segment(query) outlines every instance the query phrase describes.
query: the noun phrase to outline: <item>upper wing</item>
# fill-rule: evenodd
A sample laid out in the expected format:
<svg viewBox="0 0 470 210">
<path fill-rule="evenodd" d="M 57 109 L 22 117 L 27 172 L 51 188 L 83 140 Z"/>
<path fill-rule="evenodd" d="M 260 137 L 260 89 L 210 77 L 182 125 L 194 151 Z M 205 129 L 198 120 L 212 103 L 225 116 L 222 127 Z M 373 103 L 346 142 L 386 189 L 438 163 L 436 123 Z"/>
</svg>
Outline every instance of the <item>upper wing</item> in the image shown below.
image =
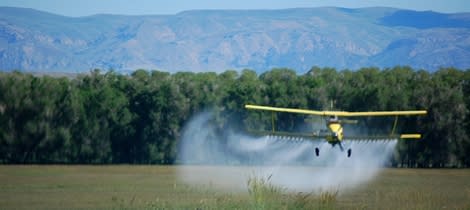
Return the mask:
<svg viewBox="0 0 470 210">
<path fill-rule="evenodd" d="M 428 114 L 426 110 L 399 111 L 386 111 L 364 112 L 357 112 L 335 111 L 323 111 L 309 110 L 301 109 L 285 108 L 265 106 L 253 105 L 245 105 L 245 109 L 265 110 L 279 112 L 286 112 L 304 114 L 314 115 L 329 116 L 339 116 L 348 117 L 371 116 L 386 116 L 409 115 L 423 115 Z"/>
</svg>

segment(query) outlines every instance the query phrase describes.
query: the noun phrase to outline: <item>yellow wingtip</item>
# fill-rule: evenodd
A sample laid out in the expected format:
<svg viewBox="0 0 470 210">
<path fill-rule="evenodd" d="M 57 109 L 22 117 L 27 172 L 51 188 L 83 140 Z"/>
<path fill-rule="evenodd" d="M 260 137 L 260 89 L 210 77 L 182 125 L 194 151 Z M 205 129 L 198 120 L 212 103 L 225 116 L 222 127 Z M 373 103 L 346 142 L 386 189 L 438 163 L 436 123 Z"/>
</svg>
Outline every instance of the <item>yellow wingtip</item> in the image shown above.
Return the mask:
<svg viewBox="0 0 470 210">
<path fill-rule="evenodd" d="M 419 139 L 421 138 L 421 134 L 401 134 L 400 137 L 402 139 Z"/>
</svg>

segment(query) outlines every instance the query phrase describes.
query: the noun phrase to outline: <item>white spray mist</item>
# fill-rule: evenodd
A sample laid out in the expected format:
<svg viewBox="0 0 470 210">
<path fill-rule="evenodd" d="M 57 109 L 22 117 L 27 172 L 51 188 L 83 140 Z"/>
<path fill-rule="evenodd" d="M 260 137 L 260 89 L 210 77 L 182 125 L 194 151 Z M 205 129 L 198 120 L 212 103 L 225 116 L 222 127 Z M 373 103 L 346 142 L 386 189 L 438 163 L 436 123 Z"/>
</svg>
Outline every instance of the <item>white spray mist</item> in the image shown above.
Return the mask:
<svg viewBox="0 0 470 210">
<path fill-rule="evenodd" d="M 353 141 L 344 143 L 345 149 L 352 148 L 352 155 L 348 158 L 346 152 L 341 152 L 338 146 L 334 147 L 324 141 L 293 140 L 269 137 L 256 138 L 241 134 L 225 134 L 226 139 L 218 139 L 215 134 L 215 129 L 210 123 L 212 115 L 208 113 L 203 113 L 193 118 L 184 128 L 179 146 L 178 161 L 182 163 L 178 168 L 178 174 L 180 181 L 194 185 L 203 185 L 230 191 L 246 190 L 247 180 L 251 177 L 271 177 L 271 183 L 296 192 L 316 192 L 327 189 L 351 189 L 370 180 L 378 174 L 393 152 L 396 144 L 397 140 L 368 142 L 363 141 L 359 142 Z M 315 156 L 314 147 L 320 148 L 320 156 Z"/>
</svg>

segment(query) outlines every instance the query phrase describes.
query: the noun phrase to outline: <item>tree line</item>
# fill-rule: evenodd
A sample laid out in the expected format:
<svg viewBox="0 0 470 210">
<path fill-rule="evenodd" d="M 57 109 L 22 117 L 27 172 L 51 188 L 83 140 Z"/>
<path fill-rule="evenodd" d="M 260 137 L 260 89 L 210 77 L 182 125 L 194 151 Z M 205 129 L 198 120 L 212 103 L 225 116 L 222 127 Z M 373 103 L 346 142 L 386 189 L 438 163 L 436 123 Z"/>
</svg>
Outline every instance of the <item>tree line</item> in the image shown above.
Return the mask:
<svg viewBox="0 0 470 210">
<path fill-rule="evenodd" d="M 254 70 L 196 73 L 186 72 L 170 73 L 158 71 L 137 70 L 129 75 L 120 74 L 113 71 L 94 70 L 88 73 L 64 77 L 45 75 L 39 76 L 16 71 L 0 73 L 0 163 L 57 163 L 90 164 L 126 163 L 135 164 L 172 164 L 177 162 L 178 144 L 184 124 L 195 114 L 208 109 L 215 113 L 215 125 L 222 131 L 228 129 L 242 130 L 257 129 L 271 130 L 271 114 L 244 110 L 244 104 L 251 104 L 310 109 L 330 109 L 331 100 L 335 102 L 335 109 L 353 111 L 427 109 L 429 114 L 421 117 L 405 118 L 399 121 L 398 130 L 423 133 L 423 139 L 416 141 L 400 141 L 391 162 L 395 166 L 418 167 L 470 167 L 470 96 L 470 70 L 461 70 L 453 68 L 443 68 L 433 73 L 401 66 L 392 68 L 363 68 L 356 70 L 340 70 L 314 67 L 305 74 L 299 75 L 294 70 L 283 68 L 274 69 L 258 75 Z M 278 113 L 275 117 L 277 130 L 295 130 L 308 116 Z M 371 117 L 361 120 L 361 126 L 369 128 L 369 133 L 375 130 L 388 131 L 382 128 L 390 125 Z"/>
</svg>

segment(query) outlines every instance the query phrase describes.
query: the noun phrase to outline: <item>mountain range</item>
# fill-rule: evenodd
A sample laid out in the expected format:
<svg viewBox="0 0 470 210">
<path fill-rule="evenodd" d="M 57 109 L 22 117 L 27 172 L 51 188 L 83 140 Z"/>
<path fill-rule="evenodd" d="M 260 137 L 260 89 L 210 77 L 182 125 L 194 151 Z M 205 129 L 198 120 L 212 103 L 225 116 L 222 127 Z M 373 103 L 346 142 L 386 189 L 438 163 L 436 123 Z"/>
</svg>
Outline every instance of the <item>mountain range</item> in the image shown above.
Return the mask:
<svg viewBox="0 0 470 210">
<path fill-rule="evenodd" d="M 287 67 L 302 73 L 314 66 L 342 69 L 355 69 L 372 66 L 384 68 L 402 65 L 434 71 L 442 67 L 470 68 L 470 13 L 455 13 L 451 14 L 428 11 L 417 11 L 380 7 L 351 9 L 331 7 L 284 9 L 280 10 L 195 10 L 182 12 L 174 15 L 154 15 L 132 16 L 100 14 L 82 17 L 68 17 L 26 8 L 0 7 L 0 69 L 4 71 L 14 70 L 31 71 L 86 72 L 95 68 L 120 71 L 130 71 L 138 69 L 159 70 L 172 72 L 181 71 L 209 71 L 220 72 L 229 69 L 238 70 L 248 68 L 261 72 L 278 67 Z"/>
</svg>

